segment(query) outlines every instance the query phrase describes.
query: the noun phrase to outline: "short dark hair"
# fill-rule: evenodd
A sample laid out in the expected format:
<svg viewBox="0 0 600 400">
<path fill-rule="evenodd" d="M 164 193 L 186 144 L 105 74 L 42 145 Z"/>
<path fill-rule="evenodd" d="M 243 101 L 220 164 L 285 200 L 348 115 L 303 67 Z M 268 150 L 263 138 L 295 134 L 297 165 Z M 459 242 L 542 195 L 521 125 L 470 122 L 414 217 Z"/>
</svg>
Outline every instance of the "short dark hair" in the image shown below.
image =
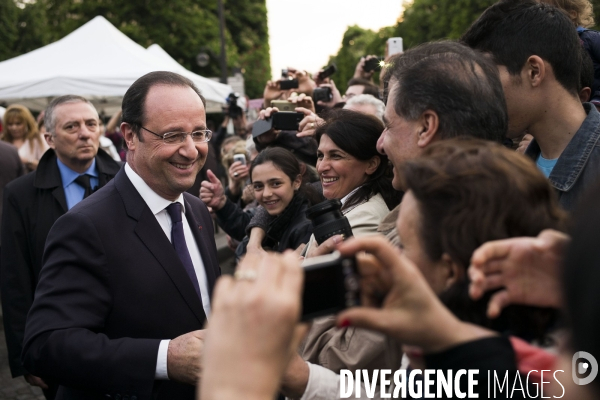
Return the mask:
<svg viewBox="0 0 600 400">
<path fill-rule="evenodd" d="M 557 196 L 547 180 L 531 160 L 496 143 L 472 138 L 459 138 L 440 141 L 425 148 L 420 158 L 408 161 L 399 168 L 399 177 L 405 190 L 410 190 L 418 202 L 421 219 L 417 234 L 429 259 L 433 261 L 440 260 L 445 252 L 466 272 L 473 252 L 485 242 L 521 236 L 536 236 L 544 229 L 565 229 L 566 214 L 559 206 Z M 474 303 L 468 299 L 468 279 L 455 286 L 440 296 L 460 319 L 497 329 L 499 324 L 508 323 L 511 329 L 518 330 L 522 328 L 530 333 L 539 326 L 521 320 L 519 316 L 513 315 L 508 319 L 519 318 L 519 323 L 513 324 L 505 320 L 487 321 L 486 312 L 489 297 Z M 545 332 L 537 330 L 534 334 L 541 335 Z"/>
<path fill-rule="evenodd" d="M 472 25 L 460 40 L 469 46 L 492 55 L 495 63 L 506 67 L 510 75 L 519 75 L 528 58 L 534 54 L 550 64 L 557 81 L 569 92 L 576 96 L 578 92 L 581 63 L 580 41 L 571 21 L 567 15 L 561 10 L 548 4 L 539 3 L 533 0 L 501 0 L 487 9 Z"/>
<path fill-rule="evenodd" d="M 508 126 L 506 102 L 496 66 L 479 53 L 459 43 L 452 41 L 443 41 L 424 44 L 411 49 L 399 56 L 393 58 L 386 71 L 384 78 L 390 89 L 396 82 L 397 88 L 393 101 L 396 114 L 411 121 L 417 120 L 427 110 L 435 111 L 439 118 L 438 136 L 443 139 L 461 136 L 468 136 L 501 142 L 506 135 Z"/>
<path fill-rule="evenodd" d="M 137 79 L 129 88 L 123 97 L 122 106 L 122 120 L 130 125 L 133 131 L 141 141 L 140 130 L 146 117 L 144 113 L 145 101 L 148 93 L 153 86 L 161 85 L 185 87 L 189 87 L 197 93 L 206 108 L 206 102 L 199 90 L 191 80 L 176 73 L 165 71 L 155 71 L 147 74 Z"/>
<path fill-rule="evenodd" d="M 591 57 L 585 48 L 586 47 L 581 46 L 582 64 L 581 66 L 579 88 L 579 92 L 584 88 L 588 87 L 592 89 L 594 82 L 594 76 L 595 72 L 592 58 Z M 592 97 L 593 93 L 589 96 Z"/>
<path fill-rule="evenodd" d="M 347 87 L 359 85 L 364 87 L 363 94 L 368 94 L 380 99 L 379 90 L 378 86 L 374 85 L 371 81 L 361 78 L 351 78 L 348 82 Z"/>
<path fill-rule="evenodd" d="M 384 129 L 383 123 L 375 116 L 344 109 L 334 109 L 327 114 L 325 123 L 318 126 L 315 132 L 315 137 L 318 143 L 323 135 L 327 135 L 338 147 L 358 160 L 365 161 L 369 160 L 373 157 L 379 157 L 380 163 L 376 171 L 370 175 L 366 183 L 346 201 L 343 208 L 349 208 L 377 194 L 381 194 L 389 209 L 393 209 L 400 201 L 400 194 L 392 188 L 392 173 L 387 156 L 378 152 L 376 146 L 379 138 Z"/>
</svg>

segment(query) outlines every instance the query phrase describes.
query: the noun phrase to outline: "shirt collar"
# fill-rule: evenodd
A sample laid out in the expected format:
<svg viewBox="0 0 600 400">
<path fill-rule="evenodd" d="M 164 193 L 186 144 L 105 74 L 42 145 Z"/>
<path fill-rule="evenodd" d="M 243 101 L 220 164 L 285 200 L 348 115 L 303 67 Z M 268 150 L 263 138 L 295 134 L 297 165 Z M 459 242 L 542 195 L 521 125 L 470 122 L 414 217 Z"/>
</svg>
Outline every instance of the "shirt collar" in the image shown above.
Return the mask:
<svg viewBox="0 0 600 400">
<path fill-rule="evenodd" d="M 144 200 L 154 215 L 155 215 L 162 211 L 173 202 L 160 196 L 130 167 L 129 163 L 125 163 L 125 171 L 132 184 Z M 181 203 L 183 212 L 185 215 L 185 206 L 183 197 L 183 193 L 174 201 Z"/>
<path fill-rule="evenodd" d="M 566 191 L 570 190 L 586 165 L 592 151 L 600 140 L 600 114 L 592 103 L 583 103 L 587 116 L 578 130 L 572 138 L 557 160 L 556 164 L 548 178 L 553 187 L 561 191 Z M 524 153 L 535 161 L 541 153 L 539 145 L 534 138 Z"/>
<path fill-rule="evenodd" d="M 60 173 L 63 186 L 64 189 L 68 186 L 80 175 L 86 174 L 96 178 L 98 177 L 98 173 L 96 167 L 96 159 L 94 158 L 89 168 L 81 174 L 73 170 L 60 161 L 60 160 L 57 156 L 57 163 Z"/>
<path fill-rule="evenodd" d="M 351 196 L 359 189 L 363 186 L 362 185 L 360 186 L 359 186 L 354 189 L 341 199 L 340 200 L 342 207 L 349 198 Z"/>
</svg>

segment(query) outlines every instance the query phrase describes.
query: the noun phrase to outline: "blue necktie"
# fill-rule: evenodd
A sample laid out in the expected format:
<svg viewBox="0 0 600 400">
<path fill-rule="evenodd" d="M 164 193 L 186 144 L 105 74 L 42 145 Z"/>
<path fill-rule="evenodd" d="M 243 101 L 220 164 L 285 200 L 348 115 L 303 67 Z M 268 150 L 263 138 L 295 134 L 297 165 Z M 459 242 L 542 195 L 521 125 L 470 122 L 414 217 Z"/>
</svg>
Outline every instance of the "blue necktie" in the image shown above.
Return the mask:
<svg viewBox="0 0 600 400">
<path fill-rule="evenodd" d="M 166 209 L 170 216 L 172 223 L 171 238 L 172 244 L 181 261 L 184 266 L 187 273 L 192 282 L 198 296 L 201 301 L 201 295 L 198 281 L 192 260 L 189 253 L 185 239 L 183 228 L 182 215 L 182 205 L 177 202 L 170 204 Z"/>
</svg>

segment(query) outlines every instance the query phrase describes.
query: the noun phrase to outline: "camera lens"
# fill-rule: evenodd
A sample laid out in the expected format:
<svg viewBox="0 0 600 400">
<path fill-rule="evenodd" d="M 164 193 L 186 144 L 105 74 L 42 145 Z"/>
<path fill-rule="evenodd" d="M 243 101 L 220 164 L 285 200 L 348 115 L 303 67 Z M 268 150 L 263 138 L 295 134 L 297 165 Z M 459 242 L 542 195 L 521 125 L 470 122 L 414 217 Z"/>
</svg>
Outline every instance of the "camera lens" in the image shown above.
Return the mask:
<svg viewBox="0 0 600 400">
<path fill-rule="evenodd" d="M 330 237 L 338 234 L 342 235 L 346 238 L 353 236 L 351 228 L 348 219 L 341 213 L 341 202 L 337 199 L 331 199 L 313 206 L 306 211 L 307 218 L 311 220 L 313 225 L 313 232 L 316 240 L 319 245 L 324 241 Z"/>
</svg>

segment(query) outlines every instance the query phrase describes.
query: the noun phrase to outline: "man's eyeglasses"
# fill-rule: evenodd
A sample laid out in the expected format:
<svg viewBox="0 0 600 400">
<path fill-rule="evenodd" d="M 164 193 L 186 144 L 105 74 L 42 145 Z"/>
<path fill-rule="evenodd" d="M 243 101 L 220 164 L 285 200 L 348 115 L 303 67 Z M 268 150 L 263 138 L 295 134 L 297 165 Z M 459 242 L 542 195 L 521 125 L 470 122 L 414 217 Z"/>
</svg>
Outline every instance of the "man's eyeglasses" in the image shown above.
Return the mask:
<svg viewBox="0 0 600 400">
<path fill-rule="evenodd" d="M 212 135 L 212 131 L 208 130 L 202 130 L 194 131 L 189 133 L 185 132 L 168 132 L 161 135 L 154 132 L 142 126 L 141 128 L 151 133 L 158 137 L 162 138 L 165 144 L 178 144 L 183 143 L 186 139 L 189 134 L 191 136 L 193 141 L 199 143 L 203 142 L 207 142 L 211 139 Z"/>
</svg>

